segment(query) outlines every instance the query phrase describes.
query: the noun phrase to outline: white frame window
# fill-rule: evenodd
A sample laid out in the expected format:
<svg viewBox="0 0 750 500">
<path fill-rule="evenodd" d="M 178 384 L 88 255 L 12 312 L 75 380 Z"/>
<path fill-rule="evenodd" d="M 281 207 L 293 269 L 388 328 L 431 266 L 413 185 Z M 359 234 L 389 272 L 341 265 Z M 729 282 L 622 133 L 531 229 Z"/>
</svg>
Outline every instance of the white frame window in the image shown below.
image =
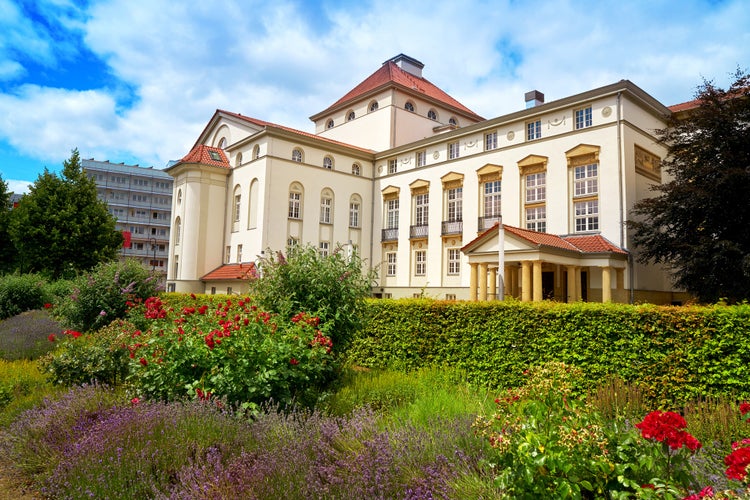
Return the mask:
<svg viewBox="0 0 750 500">
<path fill-rule="evenodd" d="M 398 159 L 392 159 L 388 160 L 388 174 L 393 174 L 397 173 Z"/>
<path fill-rule="evenodd" d="M 598 200 L 588 200 L 574 203 L 575 221 L 575 231 L 580 232 L 597 231 L 599 228 L 599 209 Z"/>
<path fill-rule="evenodd" d="M 361 174 L 361 168 L 359 164 L 355 163 L 353 163 L 352 166 L 352 174 L 356 176 L 360 176 Z"/>
<path fill-rule="evenodd" d="M 300 163 L 303 161 L 303 155 L 302 151 L 298 148 L 294 148 L 292 152 L 292 161 Z"/>
<path fill-rule="evenodd" d="M 485 150 L 492 150 L 497 149 L 498 145 L 497 131 L 485 134 Z"/>
<path fill-rule="evenodd" d="M 332 170 L 333 166 L 333 160 L 331 157 L 327 156 L 323 158 L 323 168 L 330 170 Z"/>
<path fill-rule="evenodd" d="M 426 158 L 427 156 L 426 151 L 420 151 L 416 153 L 416 166 L 418 167 L 422 167 L 426 165 Z"/>
<path fill-rule="evenodd" d="M 496 180 L 494 181 L 490 181 L 483 183 L 483 206 L 484 210 L 483 213 L 484 217 L 499 217 L 501 214 L 501 180 Z"/>
<path fill-rule="evenodd" d="M 289 196 L 289 205 L 288 218 L 295 219 L 301 219 L 301 198 L 302 194 L 297 191 L 290 191 Z"/>
<path fill-rule="evenodd" d="M 349 228 L 357 228 L 361 226 L 359 226 L 360 218 L 360 209 L 361 205 L 360 205 L 359 201 L 350 201 L 349 220 Z"/>
<path fill-rule="evenodd" d="M 574 197 L 596 195 L 598 192 L 598 163 L 591 163 L 593 164 L 582 165 L 574 167 Z"/>
<path fill-rule="evenodd" d="M 580 129 L 584 128 L 591 127 L 593 123 L 592 116 L 592 107 L 588 105 L 588 107 L 575 110 L 574 115 L 575 129 Z"/>
<path fill-rule="evenodd" d="M 531 203 L 544 202 L 546 199 L 546 172 L 538 172 L 525 175 L 525 187 L 526 195 L 525 197 L 526 203 Z"/>
<path fill-rule="evenodd" d="M 460 144 L 457 140 L 456 142 L 448 143 L 448 158 L 451 159 L 455 159 L 460 157 Z"/>
<path fill-rule="evenodd" d="M 414 105 L 411 101 L 407 101 L 404 106 L 404 109 L 409 112 L 415 112 L 415 107 Z"/>
<path fill-rule="evenodd" d="M 241 263 L 242 261 L 242 256 L 243 246 L 242 244 L 238 244 L 237 247 L 237 254 L 236 261 L 237 263 Z"/>
<path fill-rule="evenodd" d="M 538 139 L 542 137 L 541 120 L 535 120 L 537 121 L 528 122 L 526 125 L 526 140 L 534 140 Z"/>
<path fill-rule="evenodd" d="M 526 230 L 527 229 L 540 232 L 546 232 L 546 205 L 531 207 L 525 209 Z"/>
<path fill-rule="evenodd" d="M 437 114 L 435 110 L 434 109 L 430 109 L 427 114 L 427 117 L 432 120 L 437 120 Z"/>
<path fill-rule="evenodd" d="M 320 209 L 320 223 L 330 224 L 332 219 L 332 198 L 326 192 L 321 196 Z"/>
<path fill-rule="evenodd" d="M 227 264 L 229 264 L 231 260 L 231 246 L 226 246 L 225 249 L 224 263 Z"/>
<path fill-rule="evenodd" d="M 386 229 L 397 229 L 399 224 L 399 199 L 386 200 Z"/>
<path fill-rule="evenodd" d="M 396 272 L 397 256 L 396 252 L 386 252 L 386 276 L 391 277 L 396 276 Z"/>
<path fill-rule="evenodd" d="M 354 111 L 350 111 L 347 115 L 346 121 L 352 121 L 355 119 L 356 115 Z"/>
<path fill-rule="evenodd" d="M 414 271 L 415 276 L 426 276 L 426 261 L 427 255 L 426 250 L 416 250 L 414 255 L 415 261 L 415 273 Z"/>
<path fill-rule="evenodd" d="M 459 248 L 448 248 L 447 251 L 447 274 L 454 276 L 460 274 L 460 253 L 461 253 Z"/>
<path fill-rule="evenodd" d="M 424 226 L 428 225 L 429 207 L 429 193 L 422 194 L 418 194 L 414 196 L 415 212 L 415 226 Z"/>
<path fill-rule="evenodd" d="M 330 246 L 330 242 L 326 241 L 321 241 L 319 244 L 319 252 L 320 256 L 324 258 L 329 256 Z"/>
<path fill-rule="evenodd" d="M 232 219 L 235 225 L 239 223 L 240 219 L 241 198 L 241 194 L 237 193 L 234 197 L 234 202 Z M 232 230 L 236 231 L 237 229 L 236 227 Z"/>
<path fill-rule="evenodd" d="M 457 222 L 462 221 L 462 193 L 463 189 L 460 185 L 459 187 L 453 188 L 447 190 L 447 220 L 450 222 Z"/>
</svg>

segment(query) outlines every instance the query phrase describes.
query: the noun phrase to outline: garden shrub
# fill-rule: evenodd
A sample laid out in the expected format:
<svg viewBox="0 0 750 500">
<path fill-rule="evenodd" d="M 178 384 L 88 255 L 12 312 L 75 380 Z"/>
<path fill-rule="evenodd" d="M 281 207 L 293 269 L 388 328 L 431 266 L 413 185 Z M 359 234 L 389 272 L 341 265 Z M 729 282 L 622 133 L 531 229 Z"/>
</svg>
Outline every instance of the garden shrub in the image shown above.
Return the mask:
<svg viewBox="0 0 750 500">
<path fill-rule="evenodd" d="M 282 252 L 267 251 L 268 255 L 259 263 L 260 277 L 250 282 L 250 292 L 260 307 L 288 318 L 300 311 L 305 311 L 320 318 L 338 347 L 344 348 L 350 337 L 360 325 L 364 309 L 364 299 L 369 296 L 375 274 L 363 271 L 363 262 L 356 251 L 348 253 L 344 247 L 338 247 L 328 256 L 322 256 L 316 247 L 308 245 L 291 247 L 286 257 Z"/>
<path fill-rule="evenodd" d="M 100 264 L 89 273 L 80 276 L 72 281 L 72 293 L 60 300 L 53 310 L 53 314 L 68 328 L 83 332 L 95 330 L 117 319 L 124 318 L 130 303 L 138 302 L 156 294 L 158 286 L 157 276 L 137 261 L 129 259 L 123 262 L 117 261 Z"/>
<path fill-rule="evenodd" d="M 35 274 L 11 274 L 0 277 L 0 319 L 8 318 L 29 310 L 40 309 L 44 307 L 45 303 L 49 303 L 53 299 L 48 289 L 46 280 L 42 276 Z"/>
<path fill-rule="evenodd" d="M 53 344 L 48 341 L 48 336 L 62 330 L 60 324 L 51 318 L 47 310 L 31 310 L 0 321 L 0 358 L 7 360 L 26 359 L 35 359 L 45 354 L 54 348 Z"/>
</svg>

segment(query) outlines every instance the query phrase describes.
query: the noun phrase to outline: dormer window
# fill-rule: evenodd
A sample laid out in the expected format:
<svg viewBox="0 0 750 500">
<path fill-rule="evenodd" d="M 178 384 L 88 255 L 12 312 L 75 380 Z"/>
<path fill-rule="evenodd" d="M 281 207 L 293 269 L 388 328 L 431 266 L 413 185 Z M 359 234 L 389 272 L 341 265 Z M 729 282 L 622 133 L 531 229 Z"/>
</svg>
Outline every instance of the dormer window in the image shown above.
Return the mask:
<svg viewBox="0 0 750 500">
<path fill-rule="evenodd" d="M 216 151 L 209 151 L 209 155 L 212 160 L 215 161 L 222 161 L 221 155 Z"/>
<path fill-rule="evenodd" d="M 427 117 L 432 120 L 437 120 L 437 114 L 435 110 L 434 109 L 430 109 L 427 114 Z"/>
<path fill-rule="evenodd" d="M 369 107 L 369 111 L 372 112 L 377 110 L 379 106 L 377 101 L 374 101 L 370 103 Z"/>
<path fill-rule="evenodd" d="M 414 104 L 410 101 L 409 101 L 405 103 L 404 109 L 410 112 L 414 112 L 415 110 Z"/>
<path fill-rule="evenodd" d="M 334 121 L 331 119 L 329 119 L 326 124 L 326 129 L 330 129 L 334 127 Z"/>
<path fill-rule="evenodd" d="M 351 121 L 355 119 L 355 113 L 354 111 L 350 111 L 347 115 L 347 121 Z"/>
</svg>

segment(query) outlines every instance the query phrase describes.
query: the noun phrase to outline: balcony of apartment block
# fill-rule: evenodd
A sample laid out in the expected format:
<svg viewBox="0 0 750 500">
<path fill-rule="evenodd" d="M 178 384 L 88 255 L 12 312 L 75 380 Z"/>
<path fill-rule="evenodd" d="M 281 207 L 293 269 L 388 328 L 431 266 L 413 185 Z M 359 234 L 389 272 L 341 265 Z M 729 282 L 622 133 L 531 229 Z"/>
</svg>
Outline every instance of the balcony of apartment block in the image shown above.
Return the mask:
<svg viewBox="0 0 750 500">
<path fill-rule="evenodd" d="M 502 220 L 501 215 L 496 215 L 492 216 L 486 216 L 478 218 L 478 231 L 481 232 L 486 230 L 490 228 L 494 225 Z"/>
<path fill-rule="evenodd" d="M 392 241 L 398 241 L 398 227 L 394 228 L 388 228 L 382 229 L 381 236 L 381 242 Z"/>
<path fill-rule="evenodd" d="M 441 228 L 441 235 L 458 235 L 462 234 L 463 224 L 462 220 L 458 220 L 454 221 L 443 221 Z"/>
<path fill-rule="evenodd" d="M 429 225 L 423 224 L 425 225 L 414 225 L 410 226 L 410 239 L 425 239 L 428 237 L 429 229 Z"/>
</svg>

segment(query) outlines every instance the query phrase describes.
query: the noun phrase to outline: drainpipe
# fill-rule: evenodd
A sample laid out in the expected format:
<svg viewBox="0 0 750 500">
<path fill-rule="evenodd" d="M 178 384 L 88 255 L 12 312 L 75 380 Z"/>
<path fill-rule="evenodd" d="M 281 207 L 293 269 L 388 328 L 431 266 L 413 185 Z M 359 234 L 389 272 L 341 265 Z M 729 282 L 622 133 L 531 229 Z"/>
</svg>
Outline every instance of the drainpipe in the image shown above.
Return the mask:
<svg viewBox="0 0 750 500">
<path fill-rule="evenodd" d="M 625 186 L 624 175 L 624 156 L 622 132 L 622 107 L 621 100 L 622 92 L 618 92 L 616 97 L 617 109 L 617 138 L 618 160 L 619 203 L 620 221 L 620 247 L 628 252 L 629 297 L 629 304 L 634 304 L 634 281 L 633 277 L 634 267 L 632 253 L 627 249 L 625 234 L 626 220 L 624 186 Z"/>
<path fill-rule="evenodd" d="M 370 236 L 370 246 L 369 269 L 371 273 L 374 268 L 374 243 L 376 235 L 374 233 L 374 215 L 376 203 L 375 202 L 375 189 L 376 161 L 373 161 L 372 167 L 373 165 L 371 188 L 371 201 L 370 205 L 371 209 Z"/>
</svg>

